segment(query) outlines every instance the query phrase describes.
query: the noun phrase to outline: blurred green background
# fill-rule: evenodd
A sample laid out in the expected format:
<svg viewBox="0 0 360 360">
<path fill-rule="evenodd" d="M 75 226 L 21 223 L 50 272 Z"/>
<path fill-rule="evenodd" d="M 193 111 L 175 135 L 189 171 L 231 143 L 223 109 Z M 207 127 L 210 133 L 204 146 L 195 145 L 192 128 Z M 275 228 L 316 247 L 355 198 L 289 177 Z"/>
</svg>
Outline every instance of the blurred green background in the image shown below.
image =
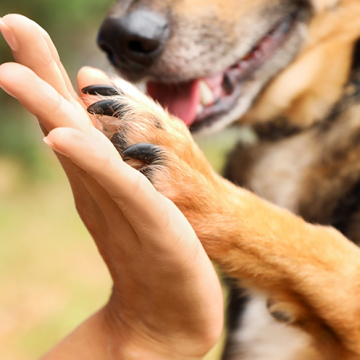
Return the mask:
<svg viewBox="0 0 360 360">
<path fill-rule="evenodd" d="M 38 358 L 105 302 L 110 292 L 111 283 L 107 272 L 87 232 L 78 218 L 67 182 L 51 151 L 41 142 L 42 136 L 35 118 L 24 111 L 16 101 L 0 90 L 0 360 L 26 360 Z M 78 69 L 84 65 L 97 66 L 106 71 L 112 71 L 105 58 L 95 45 L 96 32 L 112 1 L 108 0 L 0 0 L 0 17 L 10 13 L 19 13 L 27 16 L 39 23 L 49 33 L 58 49 L 62 60 L 74 83 Z M 227 134 L 221 134 L 214 138 L 200 140 L 200 144 L 211 160 L 216 169 L 220 169 L 224 155 L 232 143 Z M 12 60 L 12 56 L 4 40 L 0 36 L 0 64 Z M 219 346 L 206 359 L 218 359 Z"/>
</svg>

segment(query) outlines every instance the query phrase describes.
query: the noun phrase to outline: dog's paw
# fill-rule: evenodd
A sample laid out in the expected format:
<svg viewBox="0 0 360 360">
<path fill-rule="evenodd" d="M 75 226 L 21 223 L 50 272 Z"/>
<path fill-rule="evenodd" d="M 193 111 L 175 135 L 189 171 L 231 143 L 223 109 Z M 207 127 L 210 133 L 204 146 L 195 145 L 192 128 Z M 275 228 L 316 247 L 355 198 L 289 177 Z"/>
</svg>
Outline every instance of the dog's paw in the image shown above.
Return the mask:
<svg viewBox="0 0 360 360">
<path fill-rule="evenodd" d="M 124 161 L 141 172 L 152 182 L 156 189 L 175 203 L 185 214 L 190 219 L 205 211 L 206 205 L 211 202 L 217 177 L 203 154 L 193 140 L 189 131 L 183 122 L 167 113 L 164 109 L 133 86 L 121 79 L 115 79 L 112 86 L 106 85 L 96 85 L 83 88 L 82 93 L 98 97 L 97 101 L 88 107 L 88 111 L 96 116 L 102 125 L 104 133 L 110 138 L 122 157 Z"/>
</svg>

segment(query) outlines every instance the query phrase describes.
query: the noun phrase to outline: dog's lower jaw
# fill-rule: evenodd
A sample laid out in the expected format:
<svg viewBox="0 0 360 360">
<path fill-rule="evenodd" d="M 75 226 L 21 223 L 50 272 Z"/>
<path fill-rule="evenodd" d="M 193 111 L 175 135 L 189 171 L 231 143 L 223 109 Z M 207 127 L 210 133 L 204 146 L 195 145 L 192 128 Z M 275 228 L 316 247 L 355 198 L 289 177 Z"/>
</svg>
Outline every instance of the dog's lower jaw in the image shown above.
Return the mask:
<svg viewBox="0 0 360 360">
<path fill-rule="evenodd" d="M 233 107 L 223 114 L 200 122 L 195 122 L 190 128 L 193 133 L 204 135 L 212 134 L 219 131 L 237 121 L 243 121 L 242 118 L 253 105 L 256 99 L 263 90 L 286 66 L 294 60 L 306 38 L 306 28 L 304 22 L 296 21 L 285 43 L 253 74 L 247 78 L 243 79 L 240 83 L 241 89 L 238 98 Z"/>
</svg>

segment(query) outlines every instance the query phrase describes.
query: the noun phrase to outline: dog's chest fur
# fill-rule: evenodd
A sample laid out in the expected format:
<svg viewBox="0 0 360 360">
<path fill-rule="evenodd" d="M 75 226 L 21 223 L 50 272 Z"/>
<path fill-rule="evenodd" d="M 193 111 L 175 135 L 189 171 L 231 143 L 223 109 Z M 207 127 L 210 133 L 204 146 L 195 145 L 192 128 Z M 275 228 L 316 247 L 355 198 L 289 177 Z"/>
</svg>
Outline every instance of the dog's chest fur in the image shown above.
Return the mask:
<svg viewBox="0 0 360 360">
<path fill-rule="evenodd" d="M 296 328 L 275 321 L 268 311 L 266 306 L 267 298 L 264 294 L 258 293 L 252 293 L 251 297 L 248 301 L 242 316 L 237 319 L 238 323 L 228 337 L 227 342 L 226 351 L 223 359 L 228 360 L 320 360 L 316 351 L 312 346 L 312 341 L 309 335 Z"/>
<path fill-rule="evenodd" d="M 292 129 L 277 129 L 274 124 L 270 125 L 271 131 L 258 130 L 259 140 L 255 145 L 245 145 L 240 143 L 231 154 L 226 170 L 226 177 L 235 183 L 245 187 L 262 197 L 303 217 L 306 221 L 335 227 L 356 244 L 360 245 L 360 70 L 355 69 L 350 80 L 344 89 L 343 96 L 325 120 L 305 131 L 297 132 Z M 306 335 L 293 328 L 277 323 L 268 313 L 265 305 L 267 301 L 259 294 L 248 297 L 246 305 L 237 303 L 237 291 L 232 289 L 232 296 L 235 305 L 231 307 L 229 316 L 232 320 L 223 358 L 225 360 L 281 360 L 308 360 L 319 359 L 319 355 L 311 347 L 311 341 Z"/>
</svg>

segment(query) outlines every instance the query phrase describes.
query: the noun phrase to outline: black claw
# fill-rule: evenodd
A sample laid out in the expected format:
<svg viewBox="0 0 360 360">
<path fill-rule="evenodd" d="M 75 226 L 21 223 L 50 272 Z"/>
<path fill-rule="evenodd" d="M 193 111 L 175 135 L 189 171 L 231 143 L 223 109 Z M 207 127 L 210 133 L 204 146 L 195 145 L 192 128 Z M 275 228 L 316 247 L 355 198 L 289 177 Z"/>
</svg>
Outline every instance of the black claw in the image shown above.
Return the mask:
<svg viewBox="0 0 360 360">
<path fill-rule="evenodd" d="M 114 96 L 121 95 L 118 90 L 114 87 L 109 85 L 97 84 L 99 85 L 94 85 L 88 86 L 84 88 L 81 90 L 83 94 L 94 95 L 110 96 Z"/>
<path fill-rule="evenodd" d="M 114 100 L 102 100 L 93 104 L 87 108 L 87 111 L 92 114 L 104 115 L 109 116 L 116 116 L 118 104 L 118 102 Z"/>
<path fill-rule="evenodd" d="M 125 161 L 130 158 L 139 160 L 145 162 L 146 164 L 150 164 L 154 162 L 155 160 L 159 159 L 160 151 L 161 153 L 161 149 L 160 147 L 153 144 L 145 143 L 138 143 L 140 144 L 136 144 L 129 147 L 121 154 L 124 160 Z"/>
</svg>

